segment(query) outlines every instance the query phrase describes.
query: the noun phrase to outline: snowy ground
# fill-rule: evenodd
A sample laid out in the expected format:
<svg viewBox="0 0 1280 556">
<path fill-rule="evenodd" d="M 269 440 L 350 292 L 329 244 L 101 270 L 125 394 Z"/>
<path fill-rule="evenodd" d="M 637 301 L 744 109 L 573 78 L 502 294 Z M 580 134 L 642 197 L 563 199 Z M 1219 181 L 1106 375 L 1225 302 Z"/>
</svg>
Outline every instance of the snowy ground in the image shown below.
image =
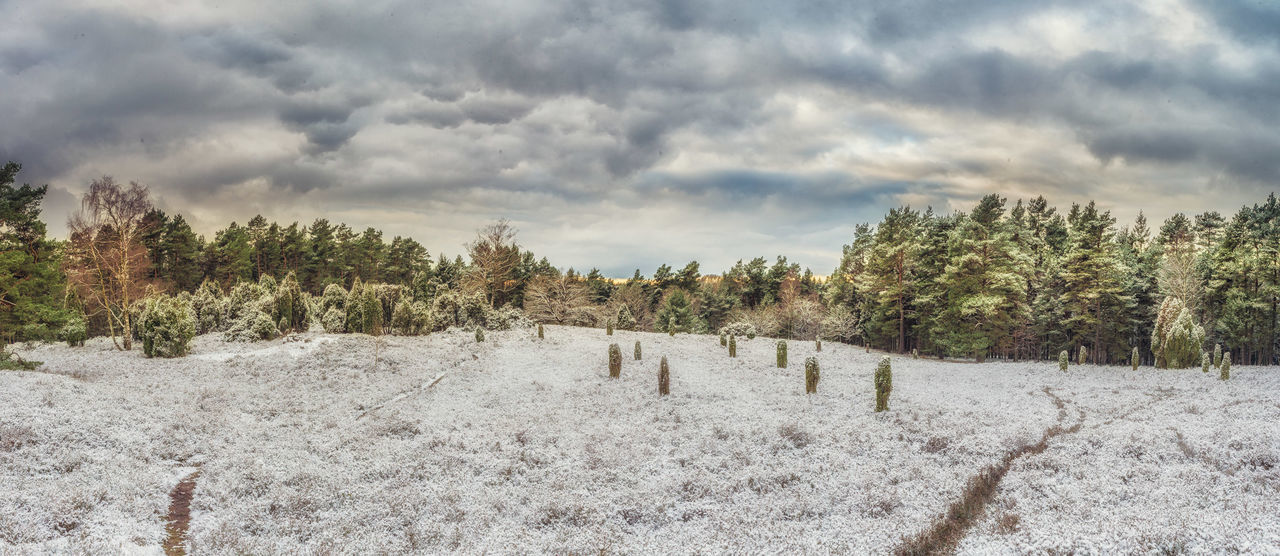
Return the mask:
<svg viewBox="0 0 1280 556">
<path fill-rule="evenodd" d="M 1080 431 L 1054 438 L 1045 452 L 1016 460 L 988 510 L 959 546 L 964 553 L 1207 551 L 1280 552 L 1280 368 L 1237 367 L 1226 383 L 1199 372 L 1083 366 L 1061 374 L 1055 364 L 988 363 L 981 365 L 895 358 L 892 411 L 874 414 L 872 375 L 879 356 L 851 346 L 825 344 L 819 395 L 803 394 L 803 359 L 815 353 L 810 342 L 791 342 L 789 369 L 775 369 L 772 340 L 743 341 L 735 360 L 711 337 L 547 327 L 544 342 L 528 331 L 494 332 L 479 346 L 469 332 L 453 331 L 419 338 L 303 335 L 258 344 L 225 344 L 215 336 L 198 337 L 192 357 L 170 361 L 114 351 L 100 339 L 81 349 L 40 345 L 18 353 L 46 363 L 39 371 L 0 373 L 0 551 L 159 552 L 172 487 L 198 467 L 189 545 L 195 553 L 449 552 L 735 552 L 885 552 L 928 527 L 958 497 L 967 479 L 1020 444 L 1037 441 L 1048 427 L 1084 421 Z M 619 342 L 625 356 L 621 381 L 608 379 L 606 347 Z M 672 396 L 656 396 L 658 357 L 671 361 Z M 631 358 L 636 339 L 643 343 L 644 360 Z"/>
</svg>

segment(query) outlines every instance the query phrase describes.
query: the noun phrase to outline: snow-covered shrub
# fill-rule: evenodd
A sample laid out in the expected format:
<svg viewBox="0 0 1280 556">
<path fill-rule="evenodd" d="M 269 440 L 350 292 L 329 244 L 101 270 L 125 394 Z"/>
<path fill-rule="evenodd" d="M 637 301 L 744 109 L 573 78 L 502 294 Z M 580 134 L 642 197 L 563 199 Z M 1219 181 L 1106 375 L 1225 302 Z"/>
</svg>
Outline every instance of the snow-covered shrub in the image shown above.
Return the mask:
<svg viewBox="0 0 1280 556">
<path fill-rule="evenodd" d="M 1131 362 L 1132 370 L 1138 370 L 1140 360 L 1139 355 L 1139 351 L 1137 347 L 1133 347 L 1131 354 Z"/>
<path fill-rule="evenodd" d="M 1228 380 L 1230 377 L 1230 368 L 1231 364 L 1230 355 L 1230 351 L 1225 352 L 1222 360 L 1222 364 L 1220 368 L 1220 380 Z"/>
<path fill-rule="evenodd" d="M 264 274 L 259 279 L 259 284 L 261 287 L 264 294 L 274 295 L 278 287 L 278 284 L 275 278 L 270 275 Z"/>
<path fill-rule="evenodd" d="M 745 322 L 739 321 L 728 324 L 722 327 L 718 332 L 731 336 L 741 336 L 745 337 L 749 340 L 755 338 L 757 334 L 757 329 L 753 324 Z"/>
<path fill-rule="evenodd" d="M 736 336 L 730 334 L 728 344 L 729 357 L 736 358 Z"/>
<path fill-rule="evenodd" d="M 634 356 L 634 360 L 642 360 L 642 349 L 640 341 L 636 339 L 634 346 L 633 354 Z"/>
<path fill-rule="evenodd" d="M 776 347 L 776 364 L 778 368 L 787 368 L 787 344 L 785 340 L 778 340 Z"/>
<path fill-rule="evenodd" d="M 1082 345 L 1079 350 L 1077 364 L 1082 365 L 1086 364 L 1087 360 L 1087 356 L 1088 352 L 1086 347 Z"/>
<path fill-rule="evenodd" d="M 612 336 L 613 334 L 613 323 L 612 319 L 606 321 L 606 335 Z"/>
<path fill-rule="evenodd" d="M 890 394 L 892 389 L 892 375 L 890 358 L 886 354 L 879 363 L 876 371 L 874 380 L 876 392 L 876 412 L 885 411 L 889 409 L 888 403 Z"/>
<path fill-rule="evenodd" d="M 222 329 L 225 330 L 223 337 L 225 341 L 247 341 L 268 340 L 277 336 L 279 332 L 279 319 L 274 316 L 277 308 L 275 294 L 279 287 L 273 279 L 269 280 L 264 279 L 257 282 L 241 282 L 233 286 L 226 299 L 226 320 Z"/>
<path fill-rule="evenodd" d="M 477 343 L 481 343 L 485 341 L 484 329 L 477 327 L 475 330 L 475 340 Z"/>
<path fill-rule="evenodd" d="M 659 392 L 660 396 L 664 396 L 669 395 L 670 389 L 670 374 L 667 356 L 662 356 L 660 360 L 659 379 Z M 637 342 L 637 350 L 639 346 Z"/>
<path fill-rule="evenodd" d="M 197 289 L 191 300 L 192 308 L 196 316 L 197 334 L 204 334 L 225 329 L 230 302 L 216 282 L 205 280 Z"/>
<path fill-rule="evenodd" d="M 483 294 L 479 292 L 464 294 L 450 290 L 445 290 L 438 293 L 433 300 L 431 311 L 433 330 L 443 330 L 453 327 L 488 327 L 486 313 L 494 313 L 485 300 Z M 496 314 L 492 317 L 496 325 L 499 318 Z"/>
<path fill-rule="evenodd" d="M 720 344 L 723 348 L 727 346 L 727 335 L 722 332 L 719 334 Z"/>
<path fill-rule="evenodd" d="M 278 323 L 274 322 L 270 316 L 261 311 L 253 311 L 235 320 L 223 335 L 224 341 L 231 342 L 248 342 L 274 339 L 278 334 Z"/>
<path fill-rule="evenodd" d="M 805 362 L 805 385 L 807 394 L 813 394 L 817 393 L 817 388 L 820 377 L 818 360 L 814 357 L 808 357 Z"/>
<path fill-rule="evenodd" d="M 1195 323 L 1193 316 L 1180 299 L 1170 296 L 1162 302 L 1152 334 L 1152 348 L 1158 368 L 1188 368 L 1196 364 L 1204 342 L 1204 329 Z"/>
<path fill-rule="evenodd" d="M 196 320 L 190 301 L 183 297 L 176 297 L 162 294 L 147 298 L 138 327 L 143 346 L 143 352 L 148 357 L 183 357 L 189 352 L 191 341 L 196 334 Z"/>
<path fill-rule="evenodd" d="M 611 378 L 620 378 L 622 359 L 620 347 L 615 342 L 608 347 L 609 373 Z"/>
<path fill-rule="evenodd" d="M 537 331 L 539 340 L 540 339 L 544 339 L 544 329 L 543 324 L 539 323 L 537 326 Z"/>
<path fill-rule="evenodd" d="M 347 291 L 338 284 L 329 284 L 324 289 L 319 302 L 321 314 L 327 314 L 332 309 L 337 309 L 341 311 L 345 311 L 345 304 L 347 295 Z"/>
<path fill-rule="evenodd" d="M 674 337 L 676 332 L 679 327 L 675 317 L 670 317 L 666 328 L 668 333 L 670 337 Z"/>
<path fill-rule="evenodd" d="M 821 324 L 821 337 L 831 340 L 849 344 L 856 342 L 861 336 L 859 318 L 849 307 L 842 305 L 836 305 L 831 307 Z"/>
<path fill-rule="evenodd" d="M 1201 359 L 1202 373 L 1208 373 L 1211 365 L 1211 355 L 1207 352 L 1202 352 Z"/>
<path fill-rule="evenodd" d="M 378 301 L 381 312 L 381 319 L 383 323 L 390 323 L 393 315 L 392 314 L 395 308 L 401 301 L 409 298 L 408 290 L 405 286 L 397 284 L 367 284 L 372 290 L 374 295 Z"/>
<path fill-rule="evenodd" d="M 307 305 L 303 297 L 303 293 L 294 273 L 290 271 L 274 291 L 274 310 L 272 314 L 273 319 L 277 321 L 280 331 L 285 333 L 295 331 L 305 331 L 309 328 L 310 322 Z"/>
<path fill-rule="evenodd" d="M 1213 365 L 1216 369 L 1221 367 L 1223 353 L 1220 344 L 1215 344 L 1213 352 Z"/>
<path fill-rule="evenodd" d="M 484 322 L 487 329 L 494 330 L 509 330 L 518 328 L 525 329 L 530 328 L 535 324 L 519 309 L 510 305 L 506 305 L 496 310 L 486 308 L 484 312 Z"/>
<path fill-rule="evenodd" d="M 633 330 L 637 327 L 637 322 L 629 306 L 623 303 L 617 314 L 616 322 L 619 329 L 626 330 Z"/>
<path fill-rule="evenodd" d="M 76 318 L 69 321 L 61 330 L 59 334 L 60 338 L 67 343 L 69 347 L 83 347 L 87 336 L 87 331 L 85 322 L 80 319 Z"/>
<path fill-rule="evenodd" d="M 749 332 L 745 329 L 732 331 L 740 336 L 744 336 L 749 340 L 758 336 L 769 337 L 782 337 L 780 321 L 774 307 L 762 307 L 752 310 L 739 310 L 734 312 L 729 320 L 731 328 L 734 324 L 746 325 L 750 327 Z"/>
<path fill-rule="evenodd" d="M 1061 350 L 1059 357 L 1059 366 L 1061 371 L 1066 372 L 1068 369 L 1069 362 L 1069 358 L 1067 350 Z"/>
<path fill-rule="evenodd" d="M 792 339 L 805 340 L 819 337 L 823 321 L 826 315 L 823 307 L 820 303 L 813 299 L 798 296 L 784 301 L 771 308 L 770 315 L 776 320 L 778 328 L 778 336 Z"/>
<path fill-rule="evenodd" d="M 248 316 L 252 316 L 251 313 L 262 311 L 266 294 L 261 284 L 252 282 L 237 282 L 227 294 L 226 327 L 234 326 L 236 321 Z"/>
<path fill-rule="evenodd" d="M 321 319 L 321 325 L 325 332 L 330 333 L 345 333 L 346 313 L 338 307 L 330 307 Z"/>
<path fill-rule="evenodd" d="M 391 323 L 393 334 L 412 336 L 420 335 L 431 329 L 430 312 L 425 303 L 419 302 L 412 302 L 407 298 L 402 298 L 397 304 L 393 312 Z"/>
</svg>

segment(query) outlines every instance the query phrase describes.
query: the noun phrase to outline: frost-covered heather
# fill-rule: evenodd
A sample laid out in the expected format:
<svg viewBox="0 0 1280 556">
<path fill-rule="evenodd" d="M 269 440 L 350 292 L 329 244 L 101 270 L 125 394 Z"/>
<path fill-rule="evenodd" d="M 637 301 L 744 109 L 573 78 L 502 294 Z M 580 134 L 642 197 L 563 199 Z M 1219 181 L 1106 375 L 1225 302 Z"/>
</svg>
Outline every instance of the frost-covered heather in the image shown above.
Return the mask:
<svg viewBox="0 0 1280 556">
<path fill-rule="evenodd" d="M 920 531 L 956 499 L 968 477 L 1056 423 L 1085 419 L 1081 431 L 1056 437 L 1045 452 L 1016 461 L 983 520 L 961 543 L 962 552 L 1038 552 L 1053 549 L 1108 553 L 1183 547 L 1193 551 L 1280 551 L 1280 379 L 1276 368 L 1240 367 L 1229 382 L 1189 370 L 1085 366 L 1064 375 L 1051 363 L 962 364 L 894 357 L 892 410 L 875 415 L 872 373 L 880 356 L 852 346 L 796 344 L 796 357 L 818 357 L 823 373 L 819 394 L 804 395 L 803 368 L 778 369 L 772 342 L 744 342 L 736 359 L 702 337 L 553 327 L 540 343 L 532 330 L 492 332 L 483 344 L 461 330 L 416 337 L 301 334 L 257 344 L 223 344 L 216 335 L 198 337 L 187 359 L 145 359 L 141 353 L 117 353 L 100 339 L 78 349 L 49 345 L 19 352 L 46 365 L 38 372 L 0 372 L 0 552 L 159 550 L 170 489 L 195 466 L 201 470 L 194 495 L 190 545 L 196 553 L 439 552 L 879 552 Z M 657 366 L 626 361 L 621 379 L 608 379 L 607 345 L 640 339 L 673 367 L 671 396 L 657 396 Z M 1061 412 L 1044 389 L 1067 401 Z"/>
</svg>

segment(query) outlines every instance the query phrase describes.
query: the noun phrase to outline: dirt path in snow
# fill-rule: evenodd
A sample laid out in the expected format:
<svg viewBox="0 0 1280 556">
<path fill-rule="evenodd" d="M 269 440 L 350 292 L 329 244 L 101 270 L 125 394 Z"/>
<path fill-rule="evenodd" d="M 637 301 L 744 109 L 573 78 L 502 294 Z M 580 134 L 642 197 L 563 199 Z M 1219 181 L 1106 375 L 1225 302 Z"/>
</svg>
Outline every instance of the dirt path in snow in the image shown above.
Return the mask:
<svg viewBox="0 0 1280 556">
<path fill-rule="evenodd" d="M 971 527 L 977 523 L 987 504 L 992 501 L 1001 481 L 1018 458 L 1030 454 L 1038 454 L 1044 451 L 1053 437 L 1076 432 L 1082 427 L 1085 416 L 1083 411 L 1078 409 L 1079 419 L 1075 424 L 1067 428 L 1062 428 L 1068 416 L 1067 401 L 1055 394 L 1046 386 L 1043 391 L 1053 400 L 1058 409 L 1057 423 L 1046 430 L 1039 442 L 1032 444 L 1024 444 L 1006 453 L 1000 461 L 985 468 L 969 479 L 960 499 L 952 504 L 944 515 L 937 517 L 929 528 L 914 537 L 905 539 L 894 553 L 901 555 L 951 554 Z"/>
<path fill-rule="evenodd" d="M 185 555 L 184 545 L 190 520 L 190 505 L 199 471 L 196 471 L 180 481 L 170 493 L 170 504 L 168 514 L 168 523 L 166 527 L 167 536 L 162 546 L 166 556 L 178 556 Z"/>
</svg>

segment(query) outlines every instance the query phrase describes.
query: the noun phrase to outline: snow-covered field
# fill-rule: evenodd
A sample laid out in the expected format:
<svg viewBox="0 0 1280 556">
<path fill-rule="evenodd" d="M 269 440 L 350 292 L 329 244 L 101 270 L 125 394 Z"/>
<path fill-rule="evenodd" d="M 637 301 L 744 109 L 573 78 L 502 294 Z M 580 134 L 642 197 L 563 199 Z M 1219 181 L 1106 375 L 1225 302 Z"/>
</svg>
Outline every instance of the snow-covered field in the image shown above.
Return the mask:
<svg viewBox="0 0 1280 556">
<path fill-rule="evenodd" d="M 1049 426 L 1083 423 L 1079 431 L 1054 438 L 1045 452 L 1017 459 L 982 518 L 959 545 L 965 553 L 1192 551 L 1280 553 L 1280 368 L 1236 367 L 1228 383 L 1200 372 L 1082 366 L 1063 374 L 1051 363 L 953 363 L 894 357 L 892 411 L 875 415 L 872 376 L 878 356 L 849 345 L 824 344 L 819 395 L 804 395 L 803 360 L 815 352 L 811 342 L 790 342 L 790 368 L 774 368 L 774 342 L 762 339 L 740 342 L 738 359 L 730 359 L 715 337 L 547 327 L 545 341 L 526 330 L 490 333 L 482 345 L 464 330 L 416 338 L 306 334 L 258 344 L 225 344 L 216 336 L 199 337 L 192 356 L 170 361 L 114 351 L 101 338 L 80 349 L 51 345 L 16 350 L 24 357 L 46 362 L 39 372 L 0 372 L 0 552 L 159 552 L 171 488 L 198 467 L 188 547 L 195 553 L 610 552 L 645 553 L 886 552 L 924 529 L 958 497 L 968 478 L 1021 444 L 1038 441 Z M 625 353 L 621 380 L 608 379 L 606 349 L 614 341 Z M 672 396 L 657 397 L 658 358 L 671 361 Z M 644 360 L 631 358 L 636 339 L 643 343 Z"/>
</svg>

